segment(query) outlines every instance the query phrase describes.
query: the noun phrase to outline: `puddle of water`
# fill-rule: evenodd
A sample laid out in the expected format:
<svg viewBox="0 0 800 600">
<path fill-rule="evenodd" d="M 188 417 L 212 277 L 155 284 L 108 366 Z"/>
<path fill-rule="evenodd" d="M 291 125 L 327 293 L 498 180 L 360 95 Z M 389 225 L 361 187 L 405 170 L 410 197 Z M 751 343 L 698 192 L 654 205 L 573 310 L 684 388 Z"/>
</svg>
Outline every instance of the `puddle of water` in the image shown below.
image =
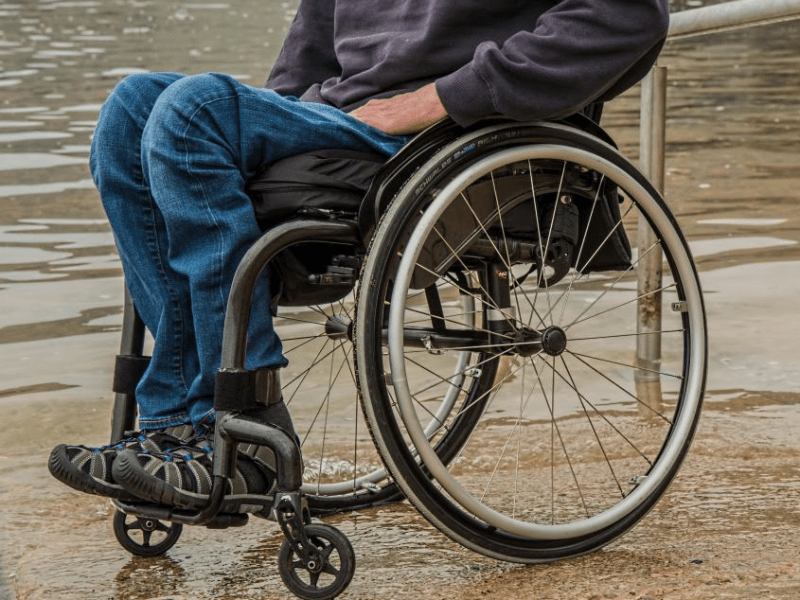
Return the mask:
<svg viewBox="0 0 800 600">
<path fill-rule="evenodd" d="M 14 199 L 20 196 L 35 196 L 40 197 L 44 195 L 56 194 L 71 190 L 95 190 L 94 185 L 91 179 L 83 179 L 81 180 L 45 183 L 41 184 L 5 185 L 0 185 L 0 199 L 5 198 L 10 198 Z"/>
<path fill-rule="evenodd" d="M 792 300 L 800 293 L 800 261 L 740 265 L 701 273 L 701 280 L 706 298 L 710 347 L 709 390 L 736 388 L 795 392 L 800 389 L 800 364 L 795 358 L 800 355 L 800 340 L 794 325 L 796 318 L 796 302 Z"/>
<path fill-rule="evenodd" d="M 39 248 L 15 248 L 11 247 L 6 249 L 0 259 L 0 264 L 39 263 L 52 261 L 71 256 L 71 254 L 65 253 L 49 252 Z M 6 276 L 12 274 L 6 272 Z"/>
<path fill-rule="evenodd" d="M 786 240 L 768 237 L 728 237 L 723 238 L 704 240 L 695 240 L 690 243 L 690 248 L 695 259 L 706 256 L 728 252 L 766 248 L 780 248 L 783 246 L 793 246 L 799 242 L 792 240 Z"/>
<path fill-rule="evenodd" d="M 0 134 L 0 143 L 5 143 L 25 141 L 36 140 L 44 140 L 66 138 L 72 137 L 71 133 L 63 132 L 58 132 L 39 131 L 35 132 L 30 132 L 11 134 Z"/>
</svg>

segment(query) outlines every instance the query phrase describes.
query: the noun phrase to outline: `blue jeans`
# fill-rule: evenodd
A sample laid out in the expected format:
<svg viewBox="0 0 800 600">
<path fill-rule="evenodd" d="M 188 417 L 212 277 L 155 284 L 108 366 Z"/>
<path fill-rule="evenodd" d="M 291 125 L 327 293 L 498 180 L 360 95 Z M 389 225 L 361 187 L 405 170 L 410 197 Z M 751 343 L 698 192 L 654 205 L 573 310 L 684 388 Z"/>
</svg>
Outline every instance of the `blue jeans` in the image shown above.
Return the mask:
<svg viewBox="0 0 800 600">
<path fill-rule="evenodd" d="M 151 362 L 136 390 L 141 429 L 154 429 L 186 423 L 197 425 L 213 421 L 214 376 L 220 365 L 224 313 L 233 274 L 243 255 L 260 234 L 244 184 L 268 164 L 280 158 L 322 148 L 370 149 L 390 155 L 398 151 L 407 139 L 382 133 L 334 108 L 283 97 L 271 91 L 243 85 L 229 76 L 218 74 L 190 76 L 168 73 L 129 76 L 116 87 L 101 110 L 92 145 L 90 167 L 115 237 L 129 291 L 142 318 L 155 341 Z M 281 344 L 273 329 L 269 306 L 268 283 L 265 276 L 258 288 L 248 331 L 248 369 L 285 365 Z"/>
</svg>

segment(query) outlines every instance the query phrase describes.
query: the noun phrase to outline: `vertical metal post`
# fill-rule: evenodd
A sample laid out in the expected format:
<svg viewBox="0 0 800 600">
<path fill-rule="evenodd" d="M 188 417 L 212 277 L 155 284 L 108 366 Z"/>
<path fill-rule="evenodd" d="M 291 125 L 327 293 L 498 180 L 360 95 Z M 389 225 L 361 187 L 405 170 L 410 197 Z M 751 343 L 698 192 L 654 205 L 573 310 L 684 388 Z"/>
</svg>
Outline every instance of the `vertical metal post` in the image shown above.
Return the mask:
<svg viewBox="0 0 800 600">
<path fill-rule="evenodd" d="M 126 287 L 125 289 L 122 331 L 120 346 L 120 356 L 134 356 L 141 357 L 143 352 L 145 333 L 144 323 L 139 317 L 132 299 Z M 134 394 L 130 393 L 116 393 L 113 407 L 111 429 L 111 440 L 112 444 L 126 437 L 126 432 L 133 430 L 135 423 L 137 411 L 137 407 Z"/>
<path fill-rule="evenodd" d="M 637 243 L 641 259 L 638 264 L 637 357 L 636 382 L 644 385 L 658 382 L 661 359 L 661 347 L 662 295 L 660 291 L 662 284 L 662 253 L 659 247 L 646 252 L 656 243 L 654 232 L 640 214 Z M 661 194 L 664 188 L 666 97 L 667 69 L 656 65 L 642 82 L 640 137 L 640 160 L 642 172 Z"/>
</svg>

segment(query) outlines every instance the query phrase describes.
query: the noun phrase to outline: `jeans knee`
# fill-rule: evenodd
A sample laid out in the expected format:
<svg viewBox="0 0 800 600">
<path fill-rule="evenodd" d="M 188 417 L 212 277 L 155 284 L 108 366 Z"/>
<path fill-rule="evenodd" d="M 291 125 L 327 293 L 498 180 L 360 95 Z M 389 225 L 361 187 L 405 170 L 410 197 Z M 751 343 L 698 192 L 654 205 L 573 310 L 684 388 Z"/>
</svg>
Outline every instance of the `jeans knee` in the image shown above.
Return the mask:
<svg viewBox="0 0 800 600">
<path fill-rule="evenodd" d="M 153 121 L 157 123 L 172 114 L 179 113 L 190 116 L 195 113 L 197 109 L 217 99 L 235 96 L 236 93 L 231 82 L 232 78 L 226 75 L 214 73 L 207 73 L 183 77 L 170 85 L 158 98 L 152 110 Z"/>
<path fill-rule="evenodd" d="M 98 118 L 93 137 L 89 161 L 93 171 L 99 169 L 100 156 L 124 147 L 138 146 L 141 133 L 159 96 L 173 83 L 183 76 L 175 73 L 142 73 L 127 76 L 116 85 L 103 105 Z"/>
<path fill-rule="evenodd" d="M 173 78 L 169 76 L 171 74 L 149 73 L 137 73 L 126 76 L 116 84 L 108 99 L 114 99 L 119 98 L 124 101 L 136 96 L 145 97 L 152 95 L 153 93 L 157 96 L 165 87 L 171 83 Z"/>
<path fill-rule="evenodd" d="M 173 83 L 156 100 L 144 129 L 142 141 L 142 157 L 151 157 L 154 152 L 158 154 L 171 147 L 175 147 L 184 136 L 194 129 L 205 129 L 201 138 L 214 137 L 220 127 L 224 128 L 232 116 L 227 109 L 228 103 L 217 103 L 217 101 L 236 97 L 237 93 L 231 77 L 223 74 L 207 73 L 197 75 L 187 76 Z M 222 104 L 227 104 L 225 109 L 217 107 Z"/>
<path fill-rule="evenodd" d="M 132 118 L 136 120 L 142 119 L 140 125 L 143 125 L 157 100 L 168 87 L 184 76 L 174 73 L 141 73 L 127 76 L 116 85 L 104 104 L 101 110 L 100 126 L 109 121 L 115 121 L 119 118 Z"/>
</svg>

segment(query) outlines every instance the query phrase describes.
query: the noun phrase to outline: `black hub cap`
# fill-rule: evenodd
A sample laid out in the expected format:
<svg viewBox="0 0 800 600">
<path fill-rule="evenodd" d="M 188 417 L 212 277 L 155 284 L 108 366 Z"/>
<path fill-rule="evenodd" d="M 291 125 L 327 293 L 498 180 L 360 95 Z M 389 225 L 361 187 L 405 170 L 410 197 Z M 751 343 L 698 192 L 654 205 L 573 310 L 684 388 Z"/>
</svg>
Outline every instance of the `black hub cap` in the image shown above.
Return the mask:
<svg viewBox="0 0 800 600">
<path fill-rule="evenodd" d="M 567 338 L 565 333 L 559 326 L 551 326 L 542 331 L 541 341 L 543 351 L 549 355 L 553 356 L 557 356 L 563 353 L 567 345 Z"/>
</svg>

